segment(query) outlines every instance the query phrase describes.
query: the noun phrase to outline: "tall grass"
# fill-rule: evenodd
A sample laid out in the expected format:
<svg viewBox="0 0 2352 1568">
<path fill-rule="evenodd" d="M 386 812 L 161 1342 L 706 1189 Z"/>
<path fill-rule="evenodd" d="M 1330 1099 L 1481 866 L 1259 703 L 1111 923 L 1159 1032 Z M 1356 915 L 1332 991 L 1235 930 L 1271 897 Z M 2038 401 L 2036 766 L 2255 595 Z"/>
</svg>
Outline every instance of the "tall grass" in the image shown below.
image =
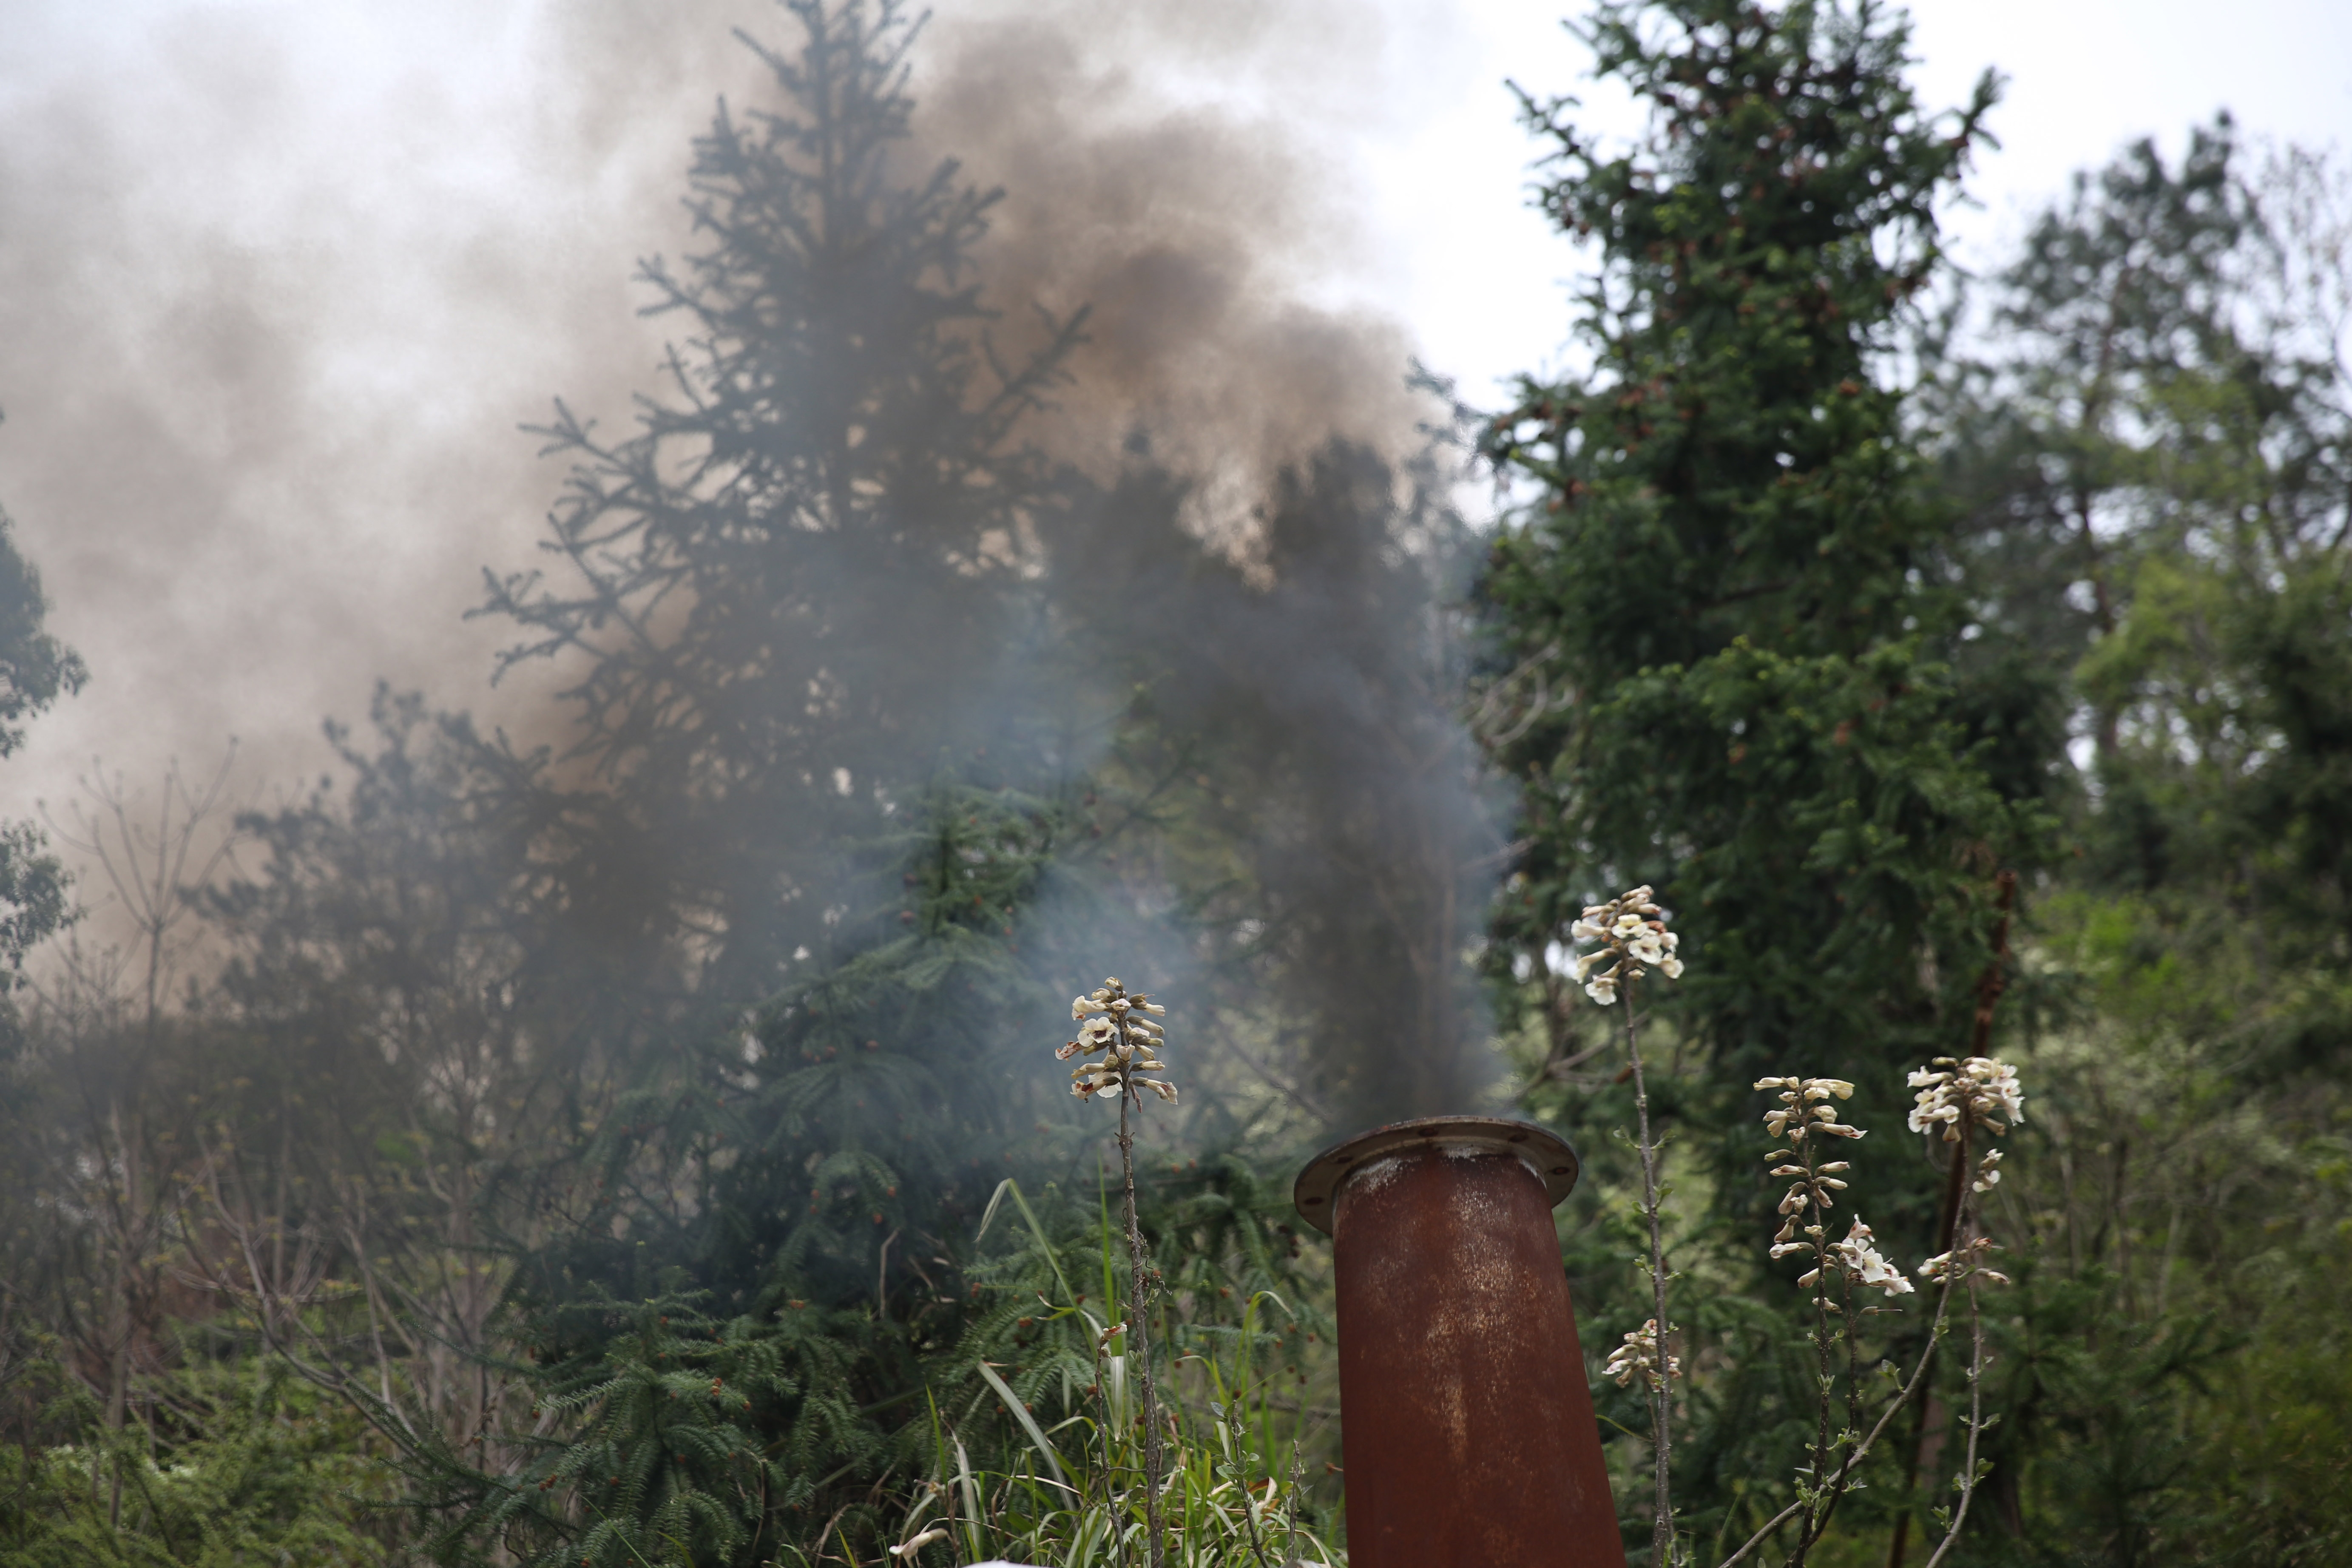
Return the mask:
<svg viewBox="0 0 2352 1568">
<path fill-rule="evenodd" d="M 1139 1387 L 1120 1326 L 1127 1240 L 1106 1199 L 1088 1232 L 1057 1245 L 1015 1182 L 1001 1184 L 981 1226 L 982 1237 L 1007 1208 L 1029 1234 L 1004 1264 L 1000 1282 L 1036 1299 L 1034 1326 L 1065 1344 L 1091 1345 L 1092 1378 L 1069 1413 L 1045 1423 L 999 1364 L 979 1357 L 971 1364 L 977 1385 L 958 1410 L 931 1405 L 932 1473 L 902 1490 L 898 1540 L 889 1562 L 939 1565 L 1000 1559 L 1053 1568 L 1122 1568 L 1148 1561 L 1147 1458 Z M 1346 1559 L 1325 1540 L 1304 1483 L 1304 1446 L 1316 1436 L 1300 1404 L 1277 1393 L 1271 1367 L 1281 1347 L 1277 1323 L 1296 1323 L 1293 1307 L 1277 1290 L 1263 1289 L 1243 1292 L 1232 1321 L 1176 1316 L 1155 1335 L 1171 1357 L 1159 1376 L 1162 1474 L 1158 1508 L 1167 1562 L 1183 1568 L 1343 1564 Z M 1010 1447 L 966 1442 L 965 1429 L 1000 1414 L 1012 1419 L 1024 1440 Z M 1066 1353 L 1027 1369 L 1028 1377 L 1075 1377 Z M 973 1462 L 975 1448 L 997 1453 L 999 1468 Z M 824 1552 L 857 1561 L 845 1542 Z M 1087 1291 L 1073 1289 L 1073 1275 L 1083 1267 Z"/>
</svg>

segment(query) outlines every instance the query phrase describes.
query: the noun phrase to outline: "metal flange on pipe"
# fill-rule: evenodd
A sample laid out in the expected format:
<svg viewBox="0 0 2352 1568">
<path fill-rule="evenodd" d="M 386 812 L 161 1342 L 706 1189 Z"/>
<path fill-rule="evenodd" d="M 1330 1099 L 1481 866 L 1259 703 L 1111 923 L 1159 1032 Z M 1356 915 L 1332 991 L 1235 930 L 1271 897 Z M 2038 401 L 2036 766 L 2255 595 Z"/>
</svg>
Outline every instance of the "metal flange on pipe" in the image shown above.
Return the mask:
<svg viewBox="0 0 2352 1568">
<path fill-rule="evenodd" d="M 1564 1140 L 1531 1123 L 1465 1115 L 1410 1120 L 1360 1133 L 1321 1152 L 1299 1173 L 1293 1196 L 1301 1217 L 1334 1240 L 1348 1550 L 1352 1568 L 1622 1568 L 1625 1561 L 1551 1211 L 1574 1185 L 1580 1163 Z"/>
</svg>

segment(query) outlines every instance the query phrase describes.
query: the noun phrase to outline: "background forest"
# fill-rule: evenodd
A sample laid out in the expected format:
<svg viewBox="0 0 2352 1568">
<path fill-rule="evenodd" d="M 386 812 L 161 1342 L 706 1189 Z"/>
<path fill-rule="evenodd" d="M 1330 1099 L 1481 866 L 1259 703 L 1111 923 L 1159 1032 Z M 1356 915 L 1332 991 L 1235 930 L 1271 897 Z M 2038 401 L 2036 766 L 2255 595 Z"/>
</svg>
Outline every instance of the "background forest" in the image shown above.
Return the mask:
<svg viewBox="0 0 2352 1568">
<path fill-rule="evenodd" d="M 1981 1563 L 2352 1563 L 2352 196 L 2326 158 L 2204 125 L 2176 161 L 2142 143 L 2079 179 L 2000 268 L 1964 277 L 1937 239 L 1998 101 L 1916 102 L 1897 14 L 1667 0 L 1581 17 L 1598 67 L 1650 110 L 1630 148 L 1588 137 L 1569 99 L 1526 101 L 1542 208 L 1591 266 L 1567 362 L 1491 410 L 1403 362 L 1418 425 L 1335 410 L 1303 455 L 1266 473 L 1228 467 L 1090 391 L 1090 317 L 1023 298 L 989 183 L 916 134 L 920 27 L 889 5 L 791 0 L 755 40 L 766 96 L 720 107 L 692 151 L 693 248 L 639 278 L 673 351 L 619 429 L 557 405 L 533 434 L 554 465 L 537 571 L 485 573 L 476 616 L 504 634 L 499 674 L 553 693 L 531 726 L 477 724 L 465 695 L 382 689 L 366 716 L 329 725 L 341 768 L 264 809 L 198 770 L 0 831 L 0 1563 L 927 1563 L 1085 1550 L 1096 1481 L 1128 1468 L 1108 1124 L 1053 1064 L 1072 996 L 1117 973 L 1165 1003 L 1178 1106 L 1152 1106 L 1139 1145 L 1143 1221 L 1165 1282 L 1153 1332 L 1201 1562 L 1243 1561 L 1236 1489 L 1276 1482 L 1301 1534 L 1344 1549 L 1326 1247 L 1291 1215 L 1288 1181 L 1320 1142 L 1398 1116 L 1481 1108 L 1543 1121 L 1585 1156 L 1559 1224 L 1631 1553 L 1648 1558 L 1647 1415 L 1596 1359 L 1650 1314 L 1617 1037 L 1570 977 L 1567 930 L 1584 905 L 1646 881 L 1674 913 L 1689 973 L 1649 1006 L 1683 1359 L 1678 1528 L 1710 1563 L 1773 1514 L 1805 1449 L 1813 1399 L 1791 1268 L 1772 1262 L 1759 1075 L 1839 1074 L 1874 1139 L 1854 1197 L 1906 1266 L 1932 1250 L 1945 1173 L 1901 1127 L 1906 1068 L 1973 1050 L 2018 1064 L 2029 1105 L 1990 1204 L 2015 1284 L 1991 1300 L 1990 1469 L 1951 1561 Z M 1957 1435 L 1957 1363 L 1813 1560 L 1924 1562 Z M 50 635 L 37 572 L 0 548 L 0 757 L 87 672 Z"/>
</svg>

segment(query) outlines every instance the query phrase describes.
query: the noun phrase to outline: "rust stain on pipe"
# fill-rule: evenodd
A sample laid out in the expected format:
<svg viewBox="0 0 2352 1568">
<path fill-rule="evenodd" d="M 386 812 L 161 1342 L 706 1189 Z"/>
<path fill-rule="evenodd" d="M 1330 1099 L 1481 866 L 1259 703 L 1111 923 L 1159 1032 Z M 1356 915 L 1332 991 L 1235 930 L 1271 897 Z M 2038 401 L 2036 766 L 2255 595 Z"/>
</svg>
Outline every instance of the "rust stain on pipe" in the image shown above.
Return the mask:
<svg viewBox="0 0 2352 1568">
<path fill-rule="evenodd" d="M 1300 1173 L 1293 1195 L 1302 1217 L 1334 1237 L 1349 1555 L 1354 1568 L 1622 1568 L 1625 1561 L 1550 1210 L 1574 1184 L 1578 1160 L 1563 1140 L 1531 1124 L 1487 1117 L 1440 1117 L 1397 1123 L 1355 1136 L 1322 1152 Z"/>
</svg>

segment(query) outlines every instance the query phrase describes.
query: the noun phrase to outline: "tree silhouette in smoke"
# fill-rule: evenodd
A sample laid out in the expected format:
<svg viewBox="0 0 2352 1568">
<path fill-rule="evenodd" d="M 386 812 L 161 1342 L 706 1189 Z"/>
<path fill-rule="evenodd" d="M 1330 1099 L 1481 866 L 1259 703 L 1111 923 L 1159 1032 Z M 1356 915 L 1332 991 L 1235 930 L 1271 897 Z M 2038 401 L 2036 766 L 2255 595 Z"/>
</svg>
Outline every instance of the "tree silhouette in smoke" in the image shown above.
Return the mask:
<svg viewBox="0 0 2352 1568">
<path fill-rule="evenodd" d="M 952 161 L 905 184 L 908 27 L 895 8 L 793 4 L 807 41 L 796 57 L 759 47 L 789 109 L 719 117 L 697 146 L 689 205 L 708 247 L 675 268 L 656 258 L 641 276 L 691 331 L 669 358 L 670 396 L 640 399 L 638 432 L 611 443 L 563 407 L 543 434 L 575 467 L 545 542 L 560 570 L 492 579 L 482 613 L 512 618 L 525 632 L 504 663 L 560 657 L 580 672 L 565 691 L 581 726 L 572 757 L 593 766 L 593 832 L 639 840 L 629 877 L 592 895 L 663 912 L 704 946 L 717 991 L 740 998 L 772 990 L 796 952 L 824 952 L 840 845 L 874 834 L 942 752 L 984 743 L 1001 716 L 976 700 L 973 679 L 1018 644 L 1016 587 L 1031 563 L 1025 511 L 1041 496 L 1047 467 L 1017 438 L 1076 342 L 1076 321 L 1051 321 L 1044 347 L 1009 365 L 994 353 L 971 256 L 996 196 L 965 182 Z"/>
<path fill-rule="evenodd" d="M 24 721 L 49 707 L 58 697 L 77 691 L 87 677 L 79 657 L 42 628 L 48 606 L 36 569 L 16 550 L 8 518 L 0 512 L 0 759 L 13 753 L 24 740 Z M 68 877 L 57 858 L 47 853 L 45 837 L 29 823 L 0 823 L 0 1006 L 17 984 L 27 949 L 66 924 Z M 0 1016 L 0 1028 L 13 1030 L 13 1015 Z"/>
</svg>

